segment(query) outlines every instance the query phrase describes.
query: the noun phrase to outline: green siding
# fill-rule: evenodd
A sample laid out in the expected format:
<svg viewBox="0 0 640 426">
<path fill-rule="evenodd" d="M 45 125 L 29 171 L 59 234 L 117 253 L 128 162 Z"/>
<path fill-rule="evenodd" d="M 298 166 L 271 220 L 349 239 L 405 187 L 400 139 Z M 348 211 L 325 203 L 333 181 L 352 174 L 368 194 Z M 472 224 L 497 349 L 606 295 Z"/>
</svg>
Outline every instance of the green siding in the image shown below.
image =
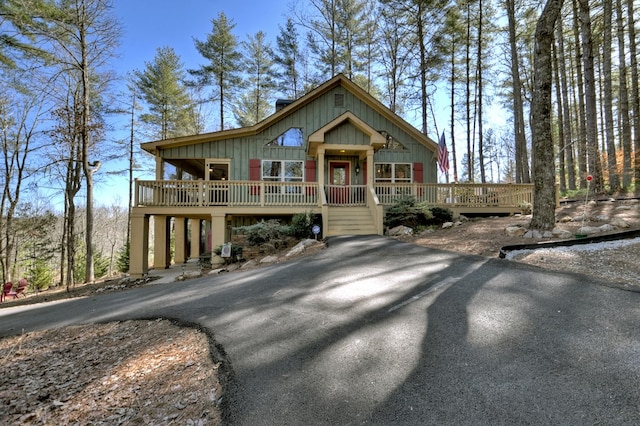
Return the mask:
<svg viewBox="0 0 640 426">
<path fill-rule="evenodd" d="M 247 180 L 249 175 L 248 160 L 252 158 L 280 160 L 307 160 L 306 147 L 269 147 L 265 145 L 292 127 L 299 127 L 303 129 L 303 137 L 306 142 L 308 136 L 348 110 L 378 131 L 386 131 L 390 134 L 407 149 L 398 151 L 380 149 L 374 156 L 375 162 L 423 162 L 425 182 L 436 182 L 436 164 L 433 152 L 412 137 L 393 122 L 385 118 L 363 101 L 343 87 L 336 87 L 268 127 L 255 136 L 216 141 L 203 142 L 198 144 L 162 150 L 161 155 L 167 159 L 198 158 L 198 159 L 217 158 L 231 159 L 231 180 Z M 365 145 L 369 144 L 369 137 L 350 123 L 344 123 L 326 134 L 326 142 L 333 144 L 344 144 Z M 344 95 L 344 107 L 334 107 L 334 97 L 336 93 Z"/>
</svg>

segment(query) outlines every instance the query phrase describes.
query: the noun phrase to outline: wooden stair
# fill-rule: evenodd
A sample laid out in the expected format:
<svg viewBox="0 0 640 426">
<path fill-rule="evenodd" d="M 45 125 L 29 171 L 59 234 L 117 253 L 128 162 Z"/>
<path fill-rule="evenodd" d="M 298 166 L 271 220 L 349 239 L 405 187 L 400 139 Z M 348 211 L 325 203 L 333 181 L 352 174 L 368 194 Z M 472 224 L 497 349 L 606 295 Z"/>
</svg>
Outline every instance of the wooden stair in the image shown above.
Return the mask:
<svg viewBox="0 0 640 426">
<path fill-rule="evenodd" d="M 369 235 L 376 234 L 376 225 L 370 211 L 367 207 L 343 207 L 330 207 L 328 215 L 328 225 L 327 236 L 346 235 Z"/>
</svg>

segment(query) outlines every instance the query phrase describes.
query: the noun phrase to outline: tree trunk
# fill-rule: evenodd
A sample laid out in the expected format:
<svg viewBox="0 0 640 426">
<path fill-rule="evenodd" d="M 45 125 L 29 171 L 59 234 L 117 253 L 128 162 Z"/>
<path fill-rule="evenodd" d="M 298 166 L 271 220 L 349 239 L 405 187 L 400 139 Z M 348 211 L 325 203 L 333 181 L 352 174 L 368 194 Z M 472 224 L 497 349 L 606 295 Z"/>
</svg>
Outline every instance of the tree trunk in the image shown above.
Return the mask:
<svg viewBox="0 0 640 426">
<path fill-rule="evenodd" d="M 553 62 L 555 82 L 557 109 L 558 121 L 558 173 L 559 177 L 560 191 L 566 191 L 567 186 L 565 164 L 565 152 L 563 145 L 565 140 L 564 131 L 563 103 L 562 96 L 558 58 L 558 52 L 557 43 L 553 43 Z M 557 35 L 561 37 L 561 33 Z M 561 18 L 558 23 L 561 21 Z"/>
<path fill-rule="evenodd" d="M 483 87 L 482 64 L 482 45 L 483 13 L 483 5 L 482 0 L 479 0 L 478 29 L 477 52 L 477 61 L 476 78 L 478 87 L 477 104 L 478 139 L 478 154 L 480 167 L 481 183 L 486 183 L 486 176 L 484 155 L 483 114 Z"/>
<path fill-rule="evenodd" d="M 557 22 L 557 35 L 556 39 L 558 46 L 558 65 L 560 77 L 560 84 L 563 100 L 560 104 L 563 110 L 562 116 L 564 121 L 560 124 L 563 130 L 564 139 L 560 141 L 566 162 L 567 178 L 567 188 L 570 190 L 576 190 L 576 182 L 574 152 L 573 143 L 573 132 L 571 122 L 570 100 L 568 86 L 566 64 L 564 53 L 563 24 L 561 18 Z"/>
<path fill-rule="evenodd" d="M 629 33 L 629 42 L 630 62 L 632 89 L 631 101 L 633 113 L 633 134 L 635 158 L 634 165 L 634 171 L 635 189 L 636 193 L 640 193 L 640 102 L 639 75 L 637 55 L 637 45 L 634 12 L 634 0 L 627 0 L 627 11 L 628 19 L 627 26 Z"/>
<path fill-rule="evenodd" d="M 580 40 L 580 32 L 577 0 L 573 0 L 573 28 L 576 56 L 575 58 L 577 94 L 578 98 L 577 107 L 578 129 L 577 151 L 578 155 L 579 188 L 586 188 L 587 162 L 586 136 L 585 111 L 585 96 L 584 91 L 582 51 Z"/>
<path fill-rule="evenodd" d="M 588 172 L 593 178 L 592 182 L 593 190 L 597 193 L 601 193 L 604 188 L 602 176 L 602 167 L 600 157 L 600 151 L 598 145 L 598 131 L 597 100 L 594 61 L 592 32 L 591 27 L 590 11 L 588 0 L 578 0 L 579 6 L 579 14 L 584 68 L 585 88 L 585 108 Z"/>
<path fill-rule="evenodd" d="M 632 147 L 631 124 L 629 110 L 629 101 L 627 83 L 627 72 L 624 27 L 624 19 L 622 5 L 622 0 L 616 0 L 617 20 L 618 53 L 619 71 L 619 102 L 618 100 L 620 118 L 619 131 L 623 155 L 622 190 L 628 190 L 632 182 L 633 172 L 631 159 L 633 154 Z"/>
<path fill-rule="evenodd" d="M 530 174 L 526 140 L 525 133 L 525 127 L 524 112 L 522 94 L 522 83 L 520 78 L 519 65 L 519 61 L 516 36 L 515 0 L 506 0 L 508 19 L 509 38 L 511 61 L 511 76 L 513 96 L 514 129 L 515 143 L 516 183 L 530 183 Z"/>
<path fill-rule="evenodd" d="M 612 46 L 612 5 L 610 1 L 605 1 L 603 13 L 603 50 L 602 48 L 603 59 L 602 64 L 603 70 L 602 74 L 604 79 L 604 118 L 607 154 L 607 164 L 609 179 L 609 186 L 611 191 L 615 192 L 619 191 L 620 186 L 618 173 L 614 132 L 613 99 L 611 52 Z"/>
<path fill-rule="evenodd" d="M 554 161 L 551 117 L 552 113 L 552 75 L 553 69 L 551 52 L 553 41 L 554 27 L 562 7 L 562 0 L 548 0 L 536 25 L 534 61 L 534 87 L 532 103 L 532 127 L 534 190 L 533 215 L 531 225 L 532 229 L 545 230 L 553 229 L 555 223 L 555 168 Z"/>
</svg>

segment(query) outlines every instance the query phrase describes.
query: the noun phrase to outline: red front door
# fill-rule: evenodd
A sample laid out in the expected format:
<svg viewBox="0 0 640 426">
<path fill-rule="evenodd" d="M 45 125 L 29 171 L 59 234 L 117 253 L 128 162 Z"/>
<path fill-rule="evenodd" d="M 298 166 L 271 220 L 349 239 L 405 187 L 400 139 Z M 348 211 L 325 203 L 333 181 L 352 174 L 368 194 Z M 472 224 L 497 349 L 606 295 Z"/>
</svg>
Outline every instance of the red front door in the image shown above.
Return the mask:
<svg viewBox="0 0 640 426">
<path fill-rule="evenodd" d="M 340 204 L 345 203 L 348 201 L 350 178 L 350 162 L 329 162 L 329 177 L 331 188 L 329 196 L 330 196 L 329 202 L 335 204 Z"/>
</svg>

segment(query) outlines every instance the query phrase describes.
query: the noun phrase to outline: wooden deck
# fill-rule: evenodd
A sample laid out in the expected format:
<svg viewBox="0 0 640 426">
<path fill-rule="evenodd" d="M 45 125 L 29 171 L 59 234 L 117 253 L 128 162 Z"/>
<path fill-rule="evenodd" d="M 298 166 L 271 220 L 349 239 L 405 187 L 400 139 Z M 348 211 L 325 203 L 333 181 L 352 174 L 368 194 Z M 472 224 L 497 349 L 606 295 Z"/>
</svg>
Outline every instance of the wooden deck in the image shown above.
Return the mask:
<svg viewBox="0 0 640 426">
<path fill-rule="evenodd" d="M 371 194 L 364 185 L 320 187 L 316 182 L 219 181 L 201 181 L 168 180 L 158 181 L 136 180 L 134 207 L 209 208 L 231 208 L 235 211 L 242 211 L 244 207 L 255 212 L 263 208 L 266 215 L 273 209 L 281 210 L 288 208 L 299 211 L 306 208 L 315 210 L 324 206 L 367 206 L 372 203 L 384 206 L 391 206 L 401 198 L 408 196 L 414 197 L 420 203 L 448 208 L 457 213 L 519 213 L 523 205 L 527 204 L 531 205 L 533 200 L 533 184 L 462 184 L 376 183 Z"/>
</svg>

